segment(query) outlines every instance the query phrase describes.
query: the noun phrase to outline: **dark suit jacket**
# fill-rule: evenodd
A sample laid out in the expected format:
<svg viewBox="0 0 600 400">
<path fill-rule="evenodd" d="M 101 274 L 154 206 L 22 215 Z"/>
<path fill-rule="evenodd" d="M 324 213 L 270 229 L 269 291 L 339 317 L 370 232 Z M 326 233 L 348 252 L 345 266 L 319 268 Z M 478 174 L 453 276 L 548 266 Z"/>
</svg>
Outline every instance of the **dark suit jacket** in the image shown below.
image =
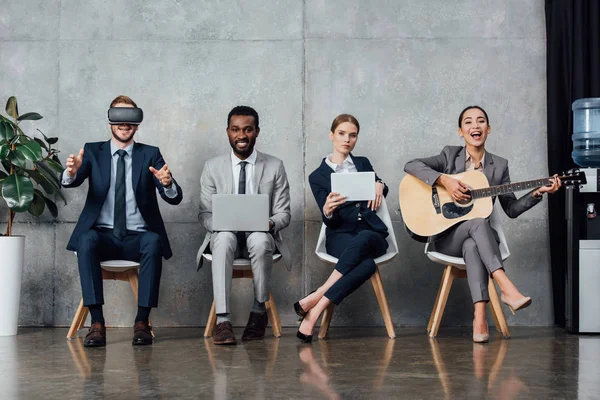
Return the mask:
<svg viewBox="0 0 600 400">
<path fill-rule="evenodd" d="M 150 165 L 159 170 L 165 163 L 158 147 L 151 146 L 139 143 L 134 143 L 132 154 L 132 178 L 136 201 L 140 212 L 150 231 L 157 233 L 160 237 L 163 257 L 167 259 L 171 257 L 172 253 L 158 205 L 156 193 L 157 189 L 163 199 L 174 206 L 182 201 L 182 189 L 173 179 L 173 183 L 177 188 L 177 197 L 170 199 L 164 193 L 164 188 L 149 170 Z M 89 177 L 89 187 L 85 205 L 67 246 L 68 250 L 77 251 L 79 237 L 94 226 L 106 198 L 110 184 L 112 161 L 110 141 L 102 142 L 86 143 L 84 147 L 84 153 L 81 166 L 77 172 L 76 179 L 69 185 L 64 187 L 78 187 Z"/>
<path fill-rule="evenodd" d="M 327 237 L 334 232 L 352 232 L 357 229 L 358 219 L 358 213 L 360 212 L 363 220 L 369 224 L 373 230 L 380 232 L 387 232 L 387 227 L 375 213 L 367 207 L 367 201 L 355 202 L 347 202 L 339 206 L 333 213 L 329 220 L 323 213 L 323 208 L 327 197 L 331 191 L 331 174 L 335 172 L 326 164 L 325 159 L 323 159 L 321 165 L 309 175 L 309 183 L 314 196 L 322 216 L 323 221 L 327 227 Z M 351 156 L 358 172 L 364 172 L 373 171 L 373 167 L 366 157 Z M 387 197 L 388 189 L 387 184 L 385 185 L 383 194 Z M 376 174 L 376 180 L 380 179 Z"/>
<path fill-rule="evenodd" d="M 446 146 L 439 155 L 431 157 L 411 160 L 405 165 L 404 170 L 429 185 L 433 186 L 441 174 L 457 174 L 465 171 L 466 151 L 465 147 L 461 146 Z M 493 186 L 510 183 L 508 164 L 507 160 L 491 153 L 486 150 L 485 155 L 484 173 L 487 178 L 490 185 Z M 542 200 L 534 198 L 530 192 L 518 199 L 517 199 L 514 193 L 501 194 L 498 197 L 505 212 L 510 218 L 515 218 L 535 205 Z"/>
</svg>

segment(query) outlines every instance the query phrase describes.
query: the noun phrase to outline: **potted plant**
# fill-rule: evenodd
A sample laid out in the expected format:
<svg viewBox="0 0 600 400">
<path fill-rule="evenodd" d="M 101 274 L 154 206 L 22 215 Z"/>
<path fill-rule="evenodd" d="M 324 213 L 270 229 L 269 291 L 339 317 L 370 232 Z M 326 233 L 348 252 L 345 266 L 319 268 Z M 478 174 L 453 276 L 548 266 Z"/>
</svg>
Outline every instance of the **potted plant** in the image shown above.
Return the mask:
<svg viewBox="0 0 600 400">
<path fill-rule="evenodd" d="M 0 233 L 0 256 L 2 261 L 0 265 L 0 336 L 16 335 L 17 331 L 22 272 L 23 268 L 25 240 L 24 236 L 13 236 L 13 221 L 17 212 L 28 212 L 35 216 L 41 215 L 46 207 L 55 219 L 59 211 L 53 199 L 58 195 L 66 204 L 66 200 L 61 190 L 60 175 L 64 168 L 57 155 L 58 150 L 52 147 L 58 141 L 57 137 L 47 137 L 38 129 L 43 139 L 26 135 L 19 125 L 23 121 L 39 120 L 43 117 L 39 113 L 31 112 L 19 115 L 17 104 L 17 99 L 13 96 L 8 99 L 6 106 L 7 118 L 0 113 L 0 186 L 2 197 L 8 206 L 6 234 Z"/>
</svg>

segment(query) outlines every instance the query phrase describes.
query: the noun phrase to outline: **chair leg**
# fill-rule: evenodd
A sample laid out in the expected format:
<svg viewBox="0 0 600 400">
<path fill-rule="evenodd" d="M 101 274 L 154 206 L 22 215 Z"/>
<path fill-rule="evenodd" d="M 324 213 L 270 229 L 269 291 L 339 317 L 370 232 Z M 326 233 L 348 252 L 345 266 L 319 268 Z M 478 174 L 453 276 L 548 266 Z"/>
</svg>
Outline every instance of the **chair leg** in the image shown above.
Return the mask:
<svg viewBox="0 0 600 400">
<path fill-rule="evenodd" d="M 433 324 L 436 307 L 437 303 L 438 304 L 440 298 L 440 294 L 442 291 L 442 287 L 444 287 L 440 284 L 434 304 L 434 306 L 431 313 L 427 328 L 427 332 L 428 334 L 431 330 Z"/>
<path fill-rule="evenodd" d="M 273 333 L 275 337 L 281 337 L 282 333 L 281 332 L 281 324 L 275 304 L 272 294 L 270 294 L 270 298 L 265 304 L 269 319 L 271 322 Z"/>
<path fill-rule="evenodd" d="M 74 317 L 66 338 L 69 340 L 73 339 L 76 335 L 77 331 L 82 327 L 87 317 L 88 312 L 88 308 L 83 306 L 83 297 L 79 304 L 78 308 Z"/>
<path fill-rule="evenodd" d="M 430 330 L 429 335 L 430 338 L 435 338 L 437 335 L 443 314 L 447 301 L 449 294 L 455 275 L 453 269 L 456 268 L 449 265 L 445 268 L 442 278 L 441 285 L 438 298 L 436 304 L 434 304 L 433 319 Z"/>
<path fill-rule="evenodd" d="M 381 278 L 378 267 L 377 267 L 375 272 L 371 278 L 371 280 L 383 317 L 386 328 L 388 335 L 392 340 L 396 336 L 391 315 Z"/>
<path fill-rule="evenodd" d="M 497 329 L 502 332 L 503 336 L 506 338 L 510 338 L 510 334 L 508 326 L 503 312 L 501 306 L 499 298 L 496 290 L 495 283 L 493 279 L 489 279 L 488 290 L 490 299 L 489 303 L 493 314 Z"/>
<path fill-rule="evenodd" d="M 334 310 L 334 304 L 330 303 L 328 307 L 325 310 L 322 317 L 319 331 L 318 336 L 319 339 L 324 339 L 327 337 L 328 331 L 330 325 Z"/>
<path fill-rule="evenodd" d="M 217 317 L 216 316 L 216 311 L 215 304 L 214 300 L 213 300 L 211 308 L 209 314 L 204 333 L 204 338 L 208 338 L 212 336 L 212 331 L 215 326 Z"/>
</svg>

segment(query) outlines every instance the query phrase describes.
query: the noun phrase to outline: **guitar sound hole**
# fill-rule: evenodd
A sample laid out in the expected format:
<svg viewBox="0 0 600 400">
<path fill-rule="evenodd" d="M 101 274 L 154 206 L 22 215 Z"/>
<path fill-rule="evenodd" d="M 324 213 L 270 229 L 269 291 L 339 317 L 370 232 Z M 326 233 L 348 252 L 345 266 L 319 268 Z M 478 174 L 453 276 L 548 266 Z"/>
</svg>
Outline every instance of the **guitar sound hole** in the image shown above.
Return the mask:
<svg viewBox="0 0 600 400">
<path fill-rule="evenodd" d="M 450 219 L 454 219 L 462 217 L 466 215 L 473 209 L 473 205 L 462 207 L 454 203 L 445 203 L 442 207 L 442 213 L 445 218 Z"/>
<path fill-rule="evenodd" d="M 456 202 L 461 205 L 465 205 L 472 201 L 471 194 L 471 190 L 469 190 L 464 194 L 466 194 L 470 197 L 468 199 L 462 200 L 457 200 Z"/>
</svg>

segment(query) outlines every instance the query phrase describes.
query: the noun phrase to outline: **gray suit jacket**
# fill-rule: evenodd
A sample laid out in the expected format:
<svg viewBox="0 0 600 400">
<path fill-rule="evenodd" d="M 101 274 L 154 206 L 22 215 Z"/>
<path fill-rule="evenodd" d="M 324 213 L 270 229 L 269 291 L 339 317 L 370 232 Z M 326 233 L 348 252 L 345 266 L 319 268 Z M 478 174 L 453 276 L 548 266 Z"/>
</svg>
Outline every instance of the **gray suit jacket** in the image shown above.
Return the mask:
<svg viewBox="0 0 600 400">
<path fill-rule="evenodd" d="M 466 151 L 465 147 L 461 146 L 446 146 L 439 155 L 431 157 L 411 160 L 405 165 L 404 170 L 432 187 L 441 174 L 457 174 L 465 171 Z M 492 186 L 510 183 L 510 179 L 508 165 L 508 161 L 503 158 L 486 151 L 485 156 L 484 172 L 490 185 Z M 511 218 L 515 218 L 532 207 L 540 202 L 542 198 L 536 199 L 530 192 L 518 199 L 513 193 L 503 194 L 498 196 L 502 207 L 507 215 Z"/>
<path fill-rule="evenodd" d="M 291 254 L 281 237 L 280 231 L 290 224 L 290 201 L 289 186 L 283 163 L 280 159 L 257 151 L 257 160 L 254 168 L 253 187 L 256 188 L 257 194 L 268 194 L 270 198 L 270 218 L 274 224 L 273 233 L 275 242 L 288 270 L 292 269 Z M 199 214 L 199 219 L 203 226 L 207 230 L 207 234 L 199 250 L 196 258 L 198 269 L 202 266 L 203 259 L 202 255 L 209 244 L 212 234 L 212 194 L 233 194 L 233 175 L 231 159 L 231 153 L 208 160 L 205 165 L 200 178 L 201 192 Z"/>
</svg>

